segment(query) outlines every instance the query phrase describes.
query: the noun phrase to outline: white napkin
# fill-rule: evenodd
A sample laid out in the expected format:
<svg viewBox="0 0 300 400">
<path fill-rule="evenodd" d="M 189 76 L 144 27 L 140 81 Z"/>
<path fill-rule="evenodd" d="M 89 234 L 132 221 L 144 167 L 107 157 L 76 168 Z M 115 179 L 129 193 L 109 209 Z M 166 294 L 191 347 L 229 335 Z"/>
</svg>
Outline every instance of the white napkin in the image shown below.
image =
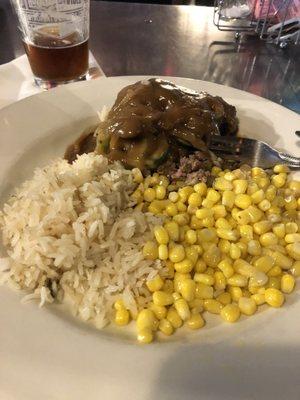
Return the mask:
<svg viewBox="0 0 300 400">
<path fill-rule="evenodd" d="M 0 65 L 0 109 L 12 103 L 29 96 L 44 91 L 34 84 L 33 77 L 26 54 L 8 63 Z M 101 68 L 93 56 L 91 52 L 89 54 L 89 65 L 90 65 L 88 77 L 87 79 L 94 79 L 100 76 L 105 76 Z"/>
</svg>

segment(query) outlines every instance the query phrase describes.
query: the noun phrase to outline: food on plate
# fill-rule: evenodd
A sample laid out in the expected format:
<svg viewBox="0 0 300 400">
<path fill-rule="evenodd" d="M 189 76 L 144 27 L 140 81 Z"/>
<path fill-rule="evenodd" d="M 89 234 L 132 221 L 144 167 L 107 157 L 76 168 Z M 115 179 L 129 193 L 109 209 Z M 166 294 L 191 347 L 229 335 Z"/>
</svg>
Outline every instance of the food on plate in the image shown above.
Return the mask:
<svg viewBox="0 0 300 400">
<path fill-rule="evenodd" d="M 204 172 L 212 167 L 212 156 L 205 145 L 211 135 L 236 135 L 238 127 L 238 121 L 236 115 L 236 109 L 218 96 L 212 96 L 204 92 L 199 93 L 159 79 L 149 79 L 127 86 L 120 91 L 115 102 L 104 121 L 101 122 L 94 135 L 83 136 L 74 145 L 70 146 L 65 156 L 68 160 L 73 161 L 76 155 L 84 152 L 88 142 L 94 147 L 95 136 L 97 141 L 95 152 L 105 155 L 112 161 L 121 161 L 123 165 L 130 168 L 137 167 L 144 172 L 153 170 L 160 166 L 162 171 L 176 179 L 179 174 L 181 178 L 186 168 L 188 177 L 196 180 L 196 174 L 189 175 L 190 172 L 196 172 L 194 168 L 200 169 Z M 190 158 L 196 158 L 196 163 L 188 162 Z M 207 174 L 203 173 L 201 177 L 206 178 Z M 195 150 L 200 150 L 195 154 Z"/>
<path fill-rule="evenodd" d="M 170 336 L 183 326 L 193 331 L 205 327 L 207 313 L 219 315 L 223 321 L 232 323 L 255 314 L 259 306 L 282 307 L 287 295 L 293 292 L 300 269 L 300 182 L 295 180 L 286 165 L 276 165 L 272 171 L 245 165 L 235 169 L 220 168 L 204 144 L 208 134 L 235 134 L 237 129 L 235 109 L 219 98 L 194 93 L 164 81 L 150 80 L 129 86 L 121 91 L 114 106 L 96 130 L 97 134 L 89 133 L 81 137 L 68 150 L 68 160 L 59 159 L 44 168 L 36 170 L 32 179 L 24 183 L 11 197 L 0 212 L 0 228 L 7 256 L 0 259 L 0 282 L 27 292 L 23 300 L 38 299 L 41 305 L 55 302 L 65 304 L 74 315 L 101 328 L 112 322 L 121 328 L 135 320 L 138 342 L 149 343 L 156 337 Z M 164 162 L 157 163 L 157 150 L 150 141 L 155 137 L 168 149 Z M 170 125 L 163 125 L 172 115 L 196 117 L 194 128 L 186 127 L 186 119 L 171 119 Z M 117 148 L 123 140 L 131 142 L 131 154 L 125 159 L 124 147 Z M 137 157 L 133 157 L 135 145 Z M 140 139 L 145 145 L 142 150 Z"/>
</svg>

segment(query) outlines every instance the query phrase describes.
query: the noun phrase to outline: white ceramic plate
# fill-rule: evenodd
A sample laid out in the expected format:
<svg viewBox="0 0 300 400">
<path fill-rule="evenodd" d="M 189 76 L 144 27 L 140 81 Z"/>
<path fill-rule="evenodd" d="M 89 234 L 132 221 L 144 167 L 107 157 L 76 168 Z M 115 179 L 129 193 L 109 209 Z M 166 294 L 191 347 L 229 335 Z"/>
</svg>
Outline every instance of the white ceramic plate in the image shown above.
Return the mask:
<svg viewBox="0 0 300 400">
<path fill-rule="evenodd" d="M 256 399 L 260 400 L 277 399 L 299 400 L 300 396 L 300 300 L 297 292 L 289 296 L 285 307 L 278 310 L 268 310 L 260 312 L 251 318 L 242 318 L 240 322 L 234 325 L 220 323 L 218 318 L 209 318 L 207 326 L 200 331 L 187 334 L 184 330 L 164 343 L 155 343 L 148 346 L 137 346 L 130 333 L 112 330 L 99 331 L 64 314 L 59 308 L 50 306 L 40 310 L 35 304 L 20 305 L 20 296 L 5 287 L 0 287 L 0 400 L 69 400 L 96 399 L 107 400 L 123 399 L 168 400 L 211 399 L 233 400 Z M 28 98 L 0 111 L 0 197 L 2 205 L 14 186 L 30 176 L 35 166 L 46 164 L 53 157 L 62 156 L 66 145 L 76 138 L 84 129 L 97 121 L 96 111 L 104 105 L 110 106 L 121 88 L 143 77 L 117 77 L 70 85 Z M 294 133 L 300 127 L 300 116 L 274 103 L 238 90 L 206 82 L 177 78 L 168 78 L 175 83 L 198 90 L 205 90 L 214 95 L 219 95 L 238 108 L 241 134 L 262 139 L 299 157 L 299 143 Z"/>
</svg>

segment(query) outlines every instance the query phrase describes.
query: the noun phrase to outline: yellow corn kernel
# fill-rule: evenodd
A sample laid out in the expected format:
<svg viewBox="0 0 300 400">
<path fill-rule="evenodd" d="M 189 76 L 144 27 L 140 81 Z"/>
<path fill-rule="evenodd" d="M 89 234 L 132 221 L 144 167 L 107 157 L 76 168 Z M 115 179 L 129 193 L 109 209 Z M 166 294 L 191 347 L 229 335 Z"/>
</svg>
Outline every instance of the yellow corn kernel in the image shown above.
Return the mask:
<svg viewBox="0 0 300 400">
<path fill-rule="evenodd" d="M 171 240 L 175 241 L 175 242 L 179 240 L 179 228 L 178 224 L 174 221 L 169 221 L 165 223 L 164 227 L 168 234 L 170 239 Z"/>
<path fill-rule="evenodd" d="M 206 217 L 208 218 L 204 218 L 202 221 L 202 226 L 205 227 L 210 228 L 208 227 L 213 227 L 214 225 L 214 218 L 212 217 Z"/>
<path fill-rule="evenodd" d="M 223 304 L 222 304 L 218 301 L 215 299 L 205 299 L 204 302 L 204 309 L 209 312 L 215 314 L 220 314 L 221 311 L 223 307 Z"/>
<path fill-rule="evenodd" d="M 190 225 L 191 229 L 195 229 L 193 230 L 199 229 L 203 227 L 202 222 L 201 220 L 196 217 L 196 215 L 192 215 L 191 218 Z"/>
<path fill-rule="evenodd" d="M 142 173 L 140 169 L 138 168 L 133 168 L 132 170 L 133 178 L 134 182 L 138 183 L 142 183 L 144 180 L 143 174 Z"/>
<path fill-rule="evenodd" d="M 146 284 L 148 288 L 151 292 L 159 291 L 163 286 L 164 282 L 160 276 L 159 275 L 155 275 L 157 276 L 151 280 L 147 281 Z"/>
<path fill-rule="evenodd" d="M 224 275 L 227 279 L 234 275 L 234 269 L 230 262 L 227 260 L 222 260 L 222 261 L 218 263 L 218 268 L 222 271 Z"/>
<path fill-rule="evenodd" d="M 228 290 L 230 294 L 233 301 L 238 302 L 239 298 L 243 296 L 242 289 L 240 287 L 234 286 L 230 286 Z"/>
<path fill-rule="evenodd" d="M 203 307 L 204 301 L 203 299 L 195 298 L 193 300 L 188 302 L 188 304 L 192 314 L 196 314 L 200 312 L 203 312 Z"/>
<path fill-rule="evenodd" d="M 214 274 L 214 278 L 215 282 L 214 284 L 215 290 L 224 290 L 226 286 L 226 279 L 223 273 L 224 272 L 218 271 L 217 270 Z"/>
<path fill-rule="evenodd" d="M 264 200 L 265 196 L 265 194 L 263 190 L 261 189 L 259 190 L 258 190 L 252 194 L 251 195 L 252 202 L 255 204 L 257 204 Z"/>
<path fill-rule="evenodd" d="M 276 188 L 280 188 L 284 186 L 286 182 L 286 174 L 284 173 L 280 173 L 277 175 L 273 175 L 271 181 L 272 179 L 272 183 Z"/>
<path fill-rule="evenodd" d="M 205 285 L 210 286 L 214 285 L 215 281 L 215 280 L 214 276 L 209 275 L 204 273 L 195 273 L 194 277 L 194 281 L 198 283 L 203 283 Z"/>
<path fill-rule="evenodd" d="M 259 209 L 265 212 L 266 211 L 270 209 L 271 208 L 271 204 L 269 200 L 265 199 L 261 201 L 258 205 Z"/>
<path fill-rule="evenodd" d="M 169 236 L 168 233 L 164 227 L 160 226 L 155 226 L 154 229 L 154 235 L 156 239 L 159 244 L 168 244 L 169 240 Z"/>
<path fill-rule="evenodd" d="M 172 292 L 173 300 L 174 301 L 175 301 L 181 298 L 181 296 L 178 292 L 174 292 L 173 294 Z"/>
<path fill-rule="evenodd" d="M 196 286 L 195 294 L 196 298 L 201 299 L 212 299 L 213 297 L 213 287 L 211 286 L 206 285 L 202 283 L 197 283 Z"/>
<path fill-rule="evenodd" d="M 173 203 L 176 203 L 178 201 L 179 197 L 178 193 L 174 191 L 170 192 L 168 196 L 169 200 Z"/>
<path fill-rule="evenodd" d="M 219 296 L 215 297 L 217 298 L 215 299 L 219 301 L 219 302 L 225 306 L 226 305 L 231 303 L 231 297 L 230 293 L 226 292 L 221 293 Z"/>
<path fill-rule="evenodd" d="M 237 194 L 235 198 L 235 205 L 240 208 L 244 210 L 248 208 L 251 205 L 252 201 L 251 197 L 249 195 L 241 193 L 242 194 Z"/>
<path fill-rule="evenodd" d="M 186 279 L 182 281 L 180 287 L 180 292 L 182 296 L 185 300 L 189 302 L 193 300 L 195 298 L 196 284 L 192 279 Z"/>
<path fill-rule="evenodd" d="M 256 192 L 260 190 L 256 182 L 250 180 L 249 182 L 248 180 L 247 194 L 249 194 L 251 196 Z M 253 199 L 252 200 L 253 202 Z"/>
<path fill-rule="evenodd" d="M 265 176 L 266 177 L 261 177 L 256 180 L 257 183 L 259 187 L 260 188 L 264 190 L 266 190 L 266 189 L 270 184 L 270 180 L 269 178 Z"/>
<path fill-rule="evenodd" d="M 285 225 L 283 223 L 279 223 L 275 225 L 272 228 L 273 233 L 279 238 L 284 238 L 286 233 L 285 229 Z"/>
<path fill-rule="evenodd" d="M 158 251 L 158 256 L 160 260 L 167 260 L 168 258 L 168 249 L 167 245 L 163 244 L 161 244 L 160 246 L 159 244 Z"/>
<path fill-rule="evenodd" d="M 255 167 L 251 169 L 251 173 L 252 177 L 258 177 L 265 176 L 265 172 L 262 168 L 258 167 Z"/>
<path fill-rule="evenodd" d="M 249 283 L 249 287 L 253 286 L 256 287 L 264 286 L 268 281 L 268 279 L 270 279 L 264 272 L 260 271 L 256 271 L 250 278 Z"/>
<path fill-rule="evenodd" d="M 236 322 L 240 317 L 240 310 L 238 306 L 234 304 L 228 304 L 224 306 L 220 313 L 221 316 L 224 321 L 232 323 Z"/>
<path fill-rule="evenodd" d="M 128 324 L 130 319 L 130 315 L 128 311 L 124 308 L 120 308 L 122 309 L 117 309 L 115 317 L 115 323 L 119 326 L 124 326 Z"/>
<path fill-rule="evenodd" d="M 237 240 L 239 236 L 237 231 L 235 230 L 231 230 L 222 228 L 218 228 L 217 231 L 216 231 L 219 238 L 231 241 L 235 241 Z"/>
<path fill-rule="evenodd" d="M 181 212 L 185 212 L 187 210 L 187 206 L 181 201 L 179 201 L 176 203 L 178 211 Z"/>
<path fill-rule="evenodd" d="M 162 320 L 162 319 L 166 318 L 167 312 L 167 308 L 164 306 L 159 306 L 152 303 L 150 306 L 150 308 L 153 312 L 155 316 L 158 320 Z"/>
<path fill-rule="evenodd" d="M 281 278 L 281 290 L 283 293 L 287 293 L 287 294 L 291 293 L 294 289 L 295 285 L 295 278 L 291 275 L 288 274 L 284 274 Z"/>
<path fill-rule="evenodd" d="M 157 186 L 155 189 L 155 196 L 157 199 L 158 200 L 163 200 L 166 196 L 167 192 L 165 187 L 163 186 Z"/>
<path fill-rule="evenodd" d="M 250 219 L 249 212 L 246 210 L 241 210 L 243 211 L 238 211 L 232 214 L 237 222 L 241 225 L 246 225 L 250 223 L 251 221 L 251 217 Z"/>
<path fill-rule="evenodd" d="M 160 175 L 159 177 L 158 184 L 167 188 L 169 184 L 169 181 L 167 177 L 163 175 Z"/>
<path fill-rule="evenodd" d="M 195 184 L 193 188 L 196 193 L 198 193 L 202 196 L 206 195 L 207 191 L 207 187 L 205 183 L 204 182 L 200 182 L 200 183 Z"/>
<path fill-rule="evenodd" d="M 152 188 L 147 188 L 144 192 L 144 200 L 148 202 L 152 202 L 155 198 L 156 197 L 156 193 L 154 189 Z"/>
<path fill-rule="evenodd" d="M 270 256 L 269 255 L 265 255 L 256 259 L 253 264 L 255 268 L 265 273 L 268 273 L 274 265 L 275 264 L 275 260 Z"/>
<path fill-rule="evenodd" d="M 115 310 L 121 310 L 125 309 L 125 307 L 124 303 L 122 299 L 119 299 L 115 301 L 114 306 Z"/>
<path fill-rule="evenodd" d="M 275 166 L 274 165 L 273 171 L 276 173 L 288 173 L 290 170 L 288 166 L 283 164 L 279 164 Z"/>
<path fill-rule="evenodd" d="M 262 234 L 259 239 L 260 242 L 262 246 L 266 246 L 264 247 L 275 245 L 278 243 L 278 239 L 276 235 L 275 234 L 271 232 L 267 232 L 267 233 Z"/>
<path fill-rule="evenodd" d="M 198 193 L 192 193 L 188 198 L 188 204 L 193 206 L 198 207 L 200 206 L 202 202 L 202 198 L 200 194 Z"/>
<path fill-rule="evenodd" d="M 299 195 L 300 193 L 300 181 L 292 180 L 288 183 L 289 190 L 290 189 L 295 192 Z"/>
<path fill-rule="evenodd" d="M 258 208 L 255 206 L 251 205 L 244 211 L 247 211 L 249 217 L 252 223 L 255 223 L 259 221 L 263 216 L 264 215 L 262 211 Z"/>
<path fill-rule="evenodd" d="M 147 241 L 144 246 L 143 249 L 143 254 L 146 259 L 152 260 L 156 260 L 158 257 L 158 248 L 157 244 L 151 241 Z"/>
<path fill-rule="evenodd" d="M 240 225 L 238 229 L 239 229 L 240 236 L 243 238 L 246 238 L 248 241 L 253 239 L 253 227 L 250 225 Z"/>
<path fill-rule="evenodd" d="M 282 270 L 279 266 L 275 266 L 273 267 L 268 271 L 267 275 L 270 277 L 276 277 L 281 276 L 282 272 Z"/>
<path fill-rule="evenodd" d="M 257 305 L 254 299 L 245 297 L 240 297 L 242 298 L 239 298 L 238 304 L 240 311 L 244 314 L 249 316 L 254 314 L 257 310 Z"/>
<path fill-rule="evenodd" d="M 154 330 L 155 321 L 156 319 L 154 313 L 151 309 L 142 309 L 138 314 L 136 322 L 137 327 L 138 331 L 140 331 L 146 328 L 148 328 L 152 330 Z"/>
<path fill-rule="evenodd" d="M 204 208 L 200 208 L 200 209 L 196 211 L 196 216 L 197 218 L 202 220 L 203 219 L 209 217 L 213 217 L 213 211 L 212 209 Z"/>
<path fill-rule="evenodd" d="M 244 276 L 248 278 L 255 274 L 256 270 L 255 269 L 251 264 L 246 261 L 242 259 L 239 259 L 234 262 L 234 268 L 237 273 Z"/>
<path fill-rule="evenodd" d="M 211 170 L 211 174 L 214 176 L 218 176 L 221 172 L 223 172 L 221 168 L 216 166 L 213 166 Z"/>
<path fill-rule="evenodd" d="M 179 262 L 175 263 L 174 262 L 174 267 L 177 272 L 182 273 L 187 273 L 193 270 L 193 264 L 191 260 L 187 258 Z"/>
<path fill-rule="evenodd" d="M 187 209 L 187 213 L 190 215 L 195 215 L 197 210 L 198 210 L 198 207 L 190 205 L 188 205 Z"/>
<path fill-rule="evenodd" d="M 300 233 L 290 233 L 285 236 L 285 242 L 288 243 L 292 243 L 299 242 L 300 240 Z"/>
<path fill-rule="evenodd" d="M 182 298 L 174 301 L 174 306 L 178 314 L 183 321 L 185 321 L 190 318 L 191 314 L 187 301 L 184 299 Z"/>
<path fill-rule="evenodd" d="M 275 288 L 267 288 L 265 292 L 265 299 L 266 303 L 272 307 L 277 307 L 275 308 L 281 307 L 284 302 L 284 296 L 281 291 Z"/>
<path fill-rule="evenodd" d="M 247 180 L 243 179 L 237 179 L 232 181 L 233 185 L 233 190 L 235 194 L 244 194 L 246 192 L 248 184 Z"/>
<path fill-rule="evenodd" d="M 253 294 L 251 297 L 255 302 L 257 306 L 264 304 L 265 302 L 265 294 L 263 293 L 255 293 L 257 294 Z"/>
<path fill-rule="evenodd" d="M 239 274 L 234 274 L 234 275 L 227 279 L 227 283 L 232 286 L 241 287 L 246 287 L 248 283 L 248 281 L 247 277 L 244 276 Z"/>
<path fill-rule="evenodd" d="M 180 198 L 183 203 L 187 202 L 187 201 L 189 197 L 194 191 L 193 187 L 189 186 L 184 186 L 186 187 L 181 188 L 178 192 Z"/>
<path fill-rule="evenodd" d="M 268 288 L 275 288 L 279 290 L 280 290 L 281 286 L 281 279 L 278 277 L 269 277 L 267 285 Z"/>
<path fill-rule="evenodd" d="M 163 292 L 164 291 L 157 291 L 153 293 L 153 303 L 156 305 L 161 306 L 165 306 L 173 304 L 173 298 L 171 294 Z"/>
<path fill-rule="evenodd" d="M 170 321 L 166 319 L 161 319 L 159 323 L 158 328 L 164 335 L 169 336 L 173 334 L 174 330 L 173 326 Z"/>
<path fill-rule="evenodd" d="M 293 276 L 298 277 L 300 276 L 300 261 L 297 261 L 292 265 L 291 270 L 290 270 L 293 275 Z"/>
<path fill-rule="evenodd" d="M 176 204 L 172 203 L 168 204 L 170 205 L 167 205 L 165 210 L 167 215 L 172 217 L 178 214 L 178 210 Z"/>
<path fill-rule="evenodd" d="M 218 245 L 219 248 L 222 253 L 228 254 L 230 251 L 230 242 L 228 240 L 220 239 Z"/>
<path fill-rule="evenodd" d="M 260 243 L 256 240 L 250 240 L 248 243 L 248 253 L 253 256 L 259 256 L 261 253 L 261 247 Z"/>
<path fill-rule="evenodd" d="M 240 258 L 241 256 L 241 251 L 240 247 L 236 244 L 235 243 L 231 243 L 230 251 L 229 253 L 231 258 L 235 260 Z"/>
<path fill-rule="evenodd" d="M 266 233 L 272 229 L 272 222 L 267 220 L 263 220 L 256 223 L 254 223 L 253 228 L 254 232 L 258 235 L 262 235 L 262 234 Z"/>
<path fill-rule="evenodd" d="M 219 217 L 221 218 L 216 219 L 215 223 L 215 227 L 217 228 L 224 229 L 231 229 L 231 226 L 229 222 L 223 217 Z"/>
<path fill-rule="evenodd" d="M 202 316 L 198 313 L 196 314 L 192 314 L 190 318 L 187 321 L 187 325 L 189 328 L 194 330 L 202 328 L 205 324 L 205 322 Z"/>
<path fill-rule="evenodd" d="M 197 235 L 198 241 L 199 243 L 206 242 L 213 242 L 216 238 L 216 234 L 215 230 L 208 228 L 203 228 L 205 229 L 198 230 Z"/>
<path fill-rule="evenodd" d="M 298 229 L 298 225 L 294 222 L 288 222 L 285 224 L 285 228 L 286 234 L 290 234 L 297 233 Z"/>
<path fill-rule="evenodd" d="M 266 199 L 270 201 L 271 202 L 275 199 L 277 191 L 275 187 L 276 186 L 270 185 L 267 189 L 265 193 Z"/>
<path fill-rule="evenodd" d="M 272 254 L 272 256 L 275 261 L 276 265 L 280 266 L 282 269 L 286 270 L 291 268 L 293 264 L 293 260 L 289 257 L 282 253 L 278 251 L 274 251 Z"/>
<path fill-rule="evenodd" d="M 233 189 L 233 185 L 232 184 L 229 180 L 224 178 L 225 177 L 218 177 L 220 178 L 216 178 L 214 182 L 214 187 L 216 190 L 223 191 L 230 191 Z"/>
<path fill-rule="evenodd" d="M 228 209 L 232 209 L 234 205 L 235 197 L 235 193 L 233 191 L 229 191 L 227 190 L 223 192 L 222 197 L 222 205 L 228 208 Z"/>
<path fill-rule="evenodd" d="M 195 272 L 200 273 L 202 273 L 206 271 L 207 267 L 206 263 L 201 259 L 197 261 L 195 267 L 194 266 Z"/>
<path fill-rule="evenodd" d="M 148 328 L 144 329 L 143 329 L 139 331 L 138 332 L 137 339 L 139 343 L 144 344 L 148 344 L 152 342 L 153 340 L 153 335 L 152 331 Z"/>
<path fill-rule="evenodd" d="M 179 226 L 183 226 L 188 224 L 190 219 L 189 214 L 185 213 L 181 213 L 179 214 L 178 214 L 173 217 L 173 221 L 175 221 Z"/>
<path fill-rule="evenodd" d="M 227 213 L 226 209 L 224 205 L 219 204 L 212 207 L 212 209 L 214 214 L 214 218 L 216 219 L 225 217 L 227 214 Z"/>
<path fill-rule="evenodd" d="M 215 268 L 221 260 L 221 252 L 219 248 L 213 243 L 207 243 L 207 247 L 206 247 L 202 257 L 206 264 L 210 267 Z M 203 247 L 204 249 L 205 242 L 203 243 Z"/>
<path fill-rule="evenodd" d="M 289 244 L 286 246 L 286 250 L 289 256 L 298 261 L 300 260 L 300 242 L 296 242 L 296 243 Z"/>
<path fill-rule="evenodd" d="M 175 244 L 174 247 L 170 248 L 169 249 L 169 258 L 173 263 L 177 263 L 183 261 L 185 257 L 185 250 L 183 246 L 179 244 Z M 175 266 L 174 267 L 176 270 Z"/>
<path fill-rule="evenodd" d="M 218 202 L 218 201 L 221 197 L 221 196 L 215 189 L 209 188 L 207 191 L 206 199 L 214 203 Z"/>
<path fill-rule="evenodd" d="M 186 257 L 188 259 L 192 262 L 193 266 L 195 265 L 197 261 L 199 256 L 198 249 L 197 245 L 193 245 L 185 247 Z"/>
<path fill-rule="evenodd" d="M 183 323 L 183 322 L 178 313 L 174 307 L 170 307 L 167 313 L 167 320 L 172 324 L 173 328 L 177 329 L 181 327 Z"/>
<path fill-rule="evenodd" d="M 191 244 L 195 244 L 197 241 L 197 232 L 194 230 L 190 230 L 192 229 L 188 230 L 185 234 L 185 239 L 187 243 Z"/>
</svg>

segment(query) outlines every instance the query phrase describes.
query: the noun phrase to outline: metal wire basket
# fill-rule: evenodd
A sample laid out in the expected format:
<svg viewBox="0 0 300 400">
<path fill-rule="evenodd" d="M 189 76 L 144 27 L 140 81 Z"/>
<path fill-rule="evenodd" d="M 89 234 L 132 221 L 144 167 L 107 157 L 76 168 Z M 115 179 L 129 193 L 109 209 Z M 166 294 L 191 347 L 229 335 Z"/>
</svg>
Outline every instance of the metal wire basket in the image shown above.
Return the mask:
<svg viewBox="0 0 300 400">
<path fill-rule="evenodd" d="M 236 32 L 237 39 L 242 32 L 256 34 L 263 40 L 280 45 L 280 47 L 284 47 L 289 43 L 300 44 L 300 0 L 238 0 L 234 1 L 230 0 L 215 0 L 214 7 L 214 23 L 219 30 L 232 31 Z M 242 4 L 246 3 L 249 10 L 245 16 L 242 12 Z M 240 15 L 238 14 L 239 6 L 241 11 Z M 233 5 L 231 9 L 229 5 Z"/>
</svg>

